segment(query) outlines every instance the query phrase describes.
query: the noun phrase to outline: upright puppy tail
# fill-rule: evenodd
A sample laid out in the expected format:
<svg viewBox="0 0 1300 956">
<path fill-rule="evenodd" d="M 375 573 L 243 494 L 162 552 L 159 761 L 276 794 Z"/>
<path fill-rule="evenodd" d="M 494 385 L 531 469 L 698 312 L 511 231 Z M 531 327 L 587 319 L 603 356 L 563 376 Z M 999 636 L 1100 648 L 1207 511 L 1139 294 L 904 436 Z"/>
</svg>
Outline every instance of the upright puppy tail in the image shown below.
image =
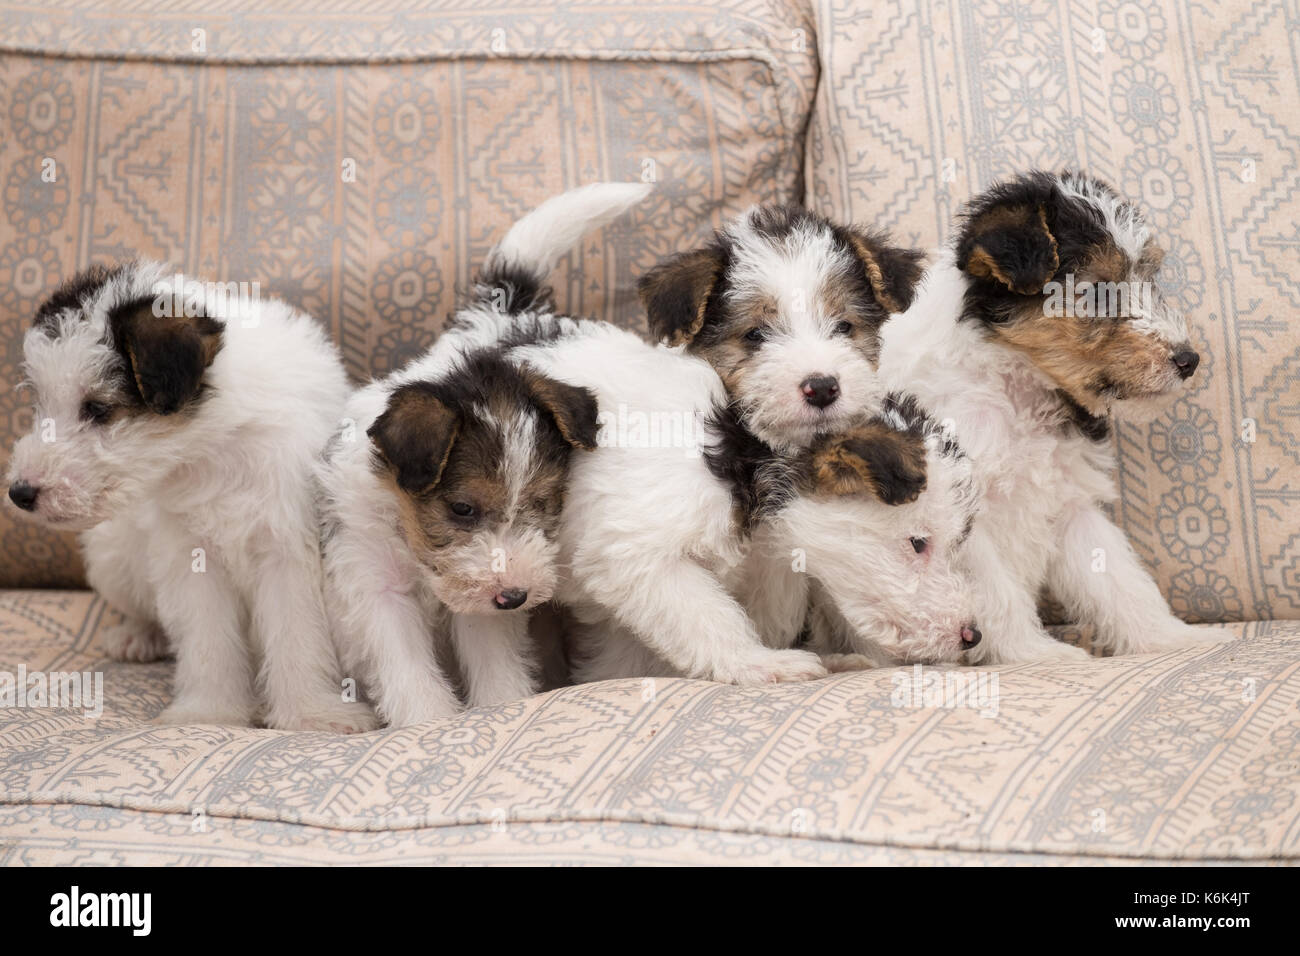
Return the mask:
<svg viewBox="0 0 1300 956">
<path fill-rule="evenodd" d="M 588 232 L 608 224 L 645 198 L 652 189 L 652 185 L 639 183 L 596 183 L 576 188 L 548 199 L 513 225 L 506 235 L 488 254 L 475 283 L 474 301 L 506 314 L 516 314 L 548 302 L 550 290 L 543 284 L 559 260 Z"/>
</svg>

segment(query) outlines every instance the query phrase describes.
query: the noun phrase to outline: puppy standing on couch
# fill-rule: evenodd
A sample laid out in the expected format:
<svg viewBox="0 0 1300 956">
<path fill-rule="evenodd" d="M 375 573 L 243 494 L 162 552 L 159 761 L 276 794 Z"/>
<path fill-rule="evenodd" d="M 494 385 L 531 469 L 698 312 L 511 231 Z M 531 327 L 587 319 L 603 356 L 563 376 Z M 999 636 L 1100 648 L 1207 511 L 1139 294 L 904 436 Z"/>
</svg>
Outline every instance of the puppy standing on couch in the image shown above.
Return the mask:
<svg viewBox="0 0 1300 956">
<path fill-rule="evenodd" d="M 347 407 L 348 434 L 335 437 L 321 473 L 324 554 L 331 619 L 347 672 L 358 676 L 386 723 L 403 727 L 455 713 L 461 705 L 449 669 L 458 664 L 466 699 L 474 707 L 527 697 L 536 691 L 538 662 L 528 639 L 529 614 L 552 597 L 558 576 L 556 538 L 570 456 L 586 454 L 596 443 L 597 407 L 592 394 L 511 359 L 501 346 L 500 333 L 568 321 L 555 316 L 543 282 L 555 263 L 585 233 L 616 218 L 648 193 L 646 185 L 610 183 L 581 187 L 547 201 L 515 225 L 487 258 L 470 303 L 428 352 L 406 368 L 355 393 Z M 475 336 L 466 324 L 476 315 L 493 329 L 487 336 Z"/>
<path fill-rule="evenodd" d="M 312 478 L 314 461 L 337 425 L 347 393 L 346 376 L 332 344 L 313 319 L 275 300 L 229 303 L 211 287 L 189 282 L 158 263 L 132 263 L 112 268 L 92 268 L 71 279 L 42 305 L 24 341 L 26 381 L 35 393 L 33 430 L 16 444 L 9 469 L 9 500 L 21 514 L 58 530 L 80 531 L 89 583 L 127 619 L 105 637 L 111 656 L 144 661 L 165 655 L 169 643 L 176 656 L 175 699 L 158 720 L 167 723 L 250 724 L 260 717 L 270 728 L 356 732 L 375 726 L 366 706 L 343 701 L 339 669 L 325 621 Z"/>
<path fill-rule="evenodd" d="M 974 463 L 983 510 L 972 531 L 969 560 L 976 584 L 978 615 L 989 638 L 968 656 L 974 661 L 1010 663 L 1043 659 L 1083 659 L 1086 652 L 1054 640 L 1041 626 L 1035 603 L 1045 584 L 1079 622 L 1096 626 L 1098 643 L 1119 653 L 1162 652 L 1214 637 L 1175 618 L 1122 533 L 1098 506 L 1116 497 L 1109 437 L 1112 416 L 1148 417 L 1181 392 L 1199 365 L 1184 318 L 1153 285 L 1163 254 L 1139 210 L 1097 179 L 1074 173 L 1033 172 L 995 186 L 969 202 L 952 248 L 940 254 L 908 312 L 885 327 L 882 370 L 892 385 L 914 392 L 937 416 L 950 422 Z"/>
</svg>

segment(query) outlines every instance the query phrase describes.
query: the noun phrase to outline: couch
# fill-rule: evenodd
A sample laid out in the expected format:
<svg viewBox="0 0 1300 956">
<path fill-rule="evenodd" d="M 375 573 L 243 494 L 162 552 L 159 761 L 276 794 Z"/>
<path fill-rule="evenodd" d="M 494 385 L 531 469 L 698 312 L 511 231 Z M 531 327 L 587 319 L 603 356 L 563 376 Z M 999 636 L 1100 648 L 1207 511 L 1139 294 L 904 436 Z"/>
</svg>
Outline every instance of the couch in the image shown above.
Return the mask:
<svg viewBox="0 0 1300 956">
<path fill-rule="evenodd" d="M 1220 630 L 1223 641 L 1164 655 L 976 669 L 996 692 L 975 706 L 922 693 L 927 675 L 895 667 L 758 690 L 687 680 L 619 681 L 571 687 L 421 726 L 349 737 L 228 727 L 158 727 L 149 722 L 168 702 L 170 665 L 108 662 L 97 639 L 116 614 L 85 587 L 73 540 L 0 516 L 0 674 L 101 674 L 103 711 L 33 706 L 0 708 L 0 861 L 10 864 L 780 863 L 997 864 L 1292 863 L 1300 852 L 1300 335 L 1290 320 L 1300 302 L 1300 117 L 1293 15 L 1281 0 L 1027 0 L 625 2 L 537 0 L 326 0 L 310 8 L 281 0 L 145 0 L 129 5 L 79 0 L 0 4 L 0 445 L 31 426 L 20 382 L 21 332 L 43 295 L 75 268 L 140 253 L 217 280 L 248 281 L 309 311 L 330 329 L 357 381 L 397 367 L 432 342 L 494 237 L 541 198 L 594 179 L 654 179 L 655 195 L 625 220 L 589 237 L 554 275 L 563 308 L 641 329 L 635 276 L 756 201 L 798 201 L 837 218 L 873 223 L 922 248 L 942 242 L 960 202 L 999 177 L 1027 167 L 1083 166 L 1144 201 L 1167 246 L 1163 289 L 1189 312 L 1203 362 L 1192 393 L 1151 423 L 1117 428 L 1119 520 L 1180 616 Z M 1061 635 L 1089 647 L 1087 634 L 1066 624 Z"/>
</svg>

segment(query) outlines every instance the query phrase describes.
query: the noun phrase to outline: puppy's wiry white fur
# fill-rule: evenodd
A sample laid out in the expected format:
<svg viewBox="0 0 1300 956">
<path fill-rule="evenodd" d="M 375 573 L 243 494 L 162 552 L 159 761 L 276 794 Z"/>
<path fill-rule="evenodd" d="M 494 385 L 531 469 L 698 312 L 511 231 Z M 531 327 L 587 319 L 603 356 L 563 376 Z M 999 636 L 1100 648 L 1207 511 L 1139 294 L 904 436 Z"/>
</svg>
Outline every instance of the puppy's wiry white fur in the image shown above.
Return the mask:
<svg viewBox="0 0 1300 956">
<path fill-rule="evenodd" d="M 176 654 L 175 699 L 159 719 L 171 723 L 249 723 L 260 717 L 272 728 L 356 731 L 373 727 L 373 717 L 363 705 L 344 702 L 324 614 L 318 540 L 311 479 L 313 463 L 337 423 L 348 390 L 334 346 L 311 318 L 278 301 L 257 301 L 237 313 L 227 313 L 224 301 L 194 301 L 207 315 L 224 323 L 221 346 L 204 375 L 206 392 L 193 408 L 166 416 L 143 411 L 101 426 L 81 419 L 82 402 L 112 393 L 121 362 L 106 324 L 113 307 L 147 296 L 173 272 L 158 264 L 140 263 L 123 268 L 81 305 L 26 333 L 24 370 L 35 397 L 35 428 L 15 446 L 8 477 L 41 489 L 33 517 L 54 528 L 80 531 L 90 584 L 128 619 L 108 636 L 110 653 L 135 661 L 162 656 L 167 640 Z"/>
<path fill-rule="evenodd" d="M 1097 644 L 1123 654 L 1172 650 L 1215 635 L 1178 621 L 1121 531 L 1105 515 L 1099 506 L 1116 498 L 1110 444 L 1094 441 L 1067 425 L 1055 383 L 1023 353 L 1002 344 L 975 320 L 961 318 L 970 278 L 958 268 L 952 251 L 938 252 L 911 308 L 885 325 L 881 373 L 890 386 L 914 392 L 936 417 L 948 421 L 972 461 L 981 510 L 967 546 L 967 562 L 974 583 L 976 616 L 985 640 L 968 654 L 973 661 L 1009 663 L 1047 659 L 1082 660 L 1086 652 L 1051 638 L 1037 615 L 1037 598 L 1045 584 L 1076 620 L 1096 627 Z M 1137 211 L 1084 179 L 1061 178 L 1062 193 L 1097 208 L 1116 245 L 1136 259 L 1150 236 Z M 1188 339 L 1183 316 L 1162 305 L 1158 322 L 1136 317 L 1133 326 L 1173 347 Z M 1157 400 L 1113 401 L 1107 410 L 1123 418 L 1135 410 L 1145 416 L 1183 388 L 1172 364 L 1162 378 L 1166 393 Z"/>
</svg>

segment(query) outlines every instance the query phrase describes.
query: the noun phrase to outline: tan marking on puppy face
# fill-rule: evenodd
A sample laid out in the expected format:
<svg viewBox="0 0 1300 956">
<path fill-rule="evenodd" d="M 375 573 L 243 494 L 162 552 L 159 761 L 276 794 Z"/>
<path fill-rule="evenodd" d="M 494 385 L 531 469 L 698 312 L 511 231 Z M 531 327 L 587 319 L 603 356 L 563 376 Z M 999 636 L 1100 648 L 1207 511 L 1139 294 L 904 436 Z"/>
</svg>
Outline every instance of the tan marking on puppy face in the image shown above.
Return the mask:
<svg viewBox="0 0 1300 956">
<path fill-rule="evenodd" d="M 1092 414 L 1105 414 L 1107 398 L 1123 399 L 1145 397 L 1165 391 L 1169 386 L 1170 346 L 1158 337 L 1137 330 L 1121 318 L 1046 316 L 1041 301 L 1036 301 L 1022 309 L 1009 321 L 992 327 L 999 340 L 1027 355 L 1033 363 L 1072 398 Z"/>
</svg>

